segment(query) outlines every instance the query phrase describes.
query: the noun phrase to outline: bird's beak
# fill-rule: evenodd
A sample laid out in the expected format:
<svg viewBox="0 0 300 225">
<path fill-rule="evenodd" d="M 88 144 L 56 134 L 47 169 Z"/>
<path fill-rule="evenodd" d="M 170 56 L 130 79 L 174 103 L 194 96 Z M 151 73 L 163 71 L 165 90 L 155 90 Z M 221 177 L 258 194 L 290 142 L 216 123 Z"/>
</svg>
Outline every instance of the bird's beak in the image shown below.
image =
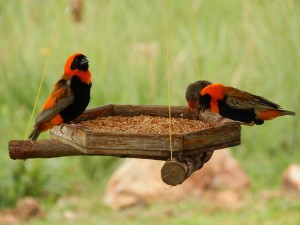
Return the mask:
<svg viewBox="0 0 300 225">
<path fill-rule="evenodd" d="M 189 112 L 193 112 L 196 108 L 197 107 L 189 107 L 188 110 Z"/>
<path fill-rule="evenodd" d="M 81 61 L 80 64 L 82 65 L 90 63 L 89 62 L 87 58 L 88 57 L 84 57 Z"/>
<path fill-rule="evenodd" d="M 189 106 L 188 111 L 191 112 L 193 111 L 195 107 L 195 103 L 193 101 L 189 101 L 188 104 L 188 108 Z"/>
</svg>

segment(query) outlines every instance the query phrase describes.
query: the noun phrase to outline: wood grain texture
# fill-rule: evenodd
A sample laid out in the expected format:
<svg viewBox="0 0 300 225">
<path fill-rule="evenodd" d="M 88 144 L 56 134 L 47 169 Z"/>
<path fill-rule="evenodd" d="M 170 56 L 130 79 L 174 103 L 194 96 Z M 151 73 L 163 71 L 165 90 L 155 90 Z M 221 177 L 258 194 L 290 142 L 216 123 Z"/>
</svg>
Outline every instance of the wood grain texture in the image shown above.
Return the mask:
<svg viewBox="0 0 300 225">
<path fill-rule="evenodd" d="M 30 158 L 50 158 L 68 156 L 72 156 L 83 155 L 85 154 L 76 149 L 70 146 L 54 140 L 40 140 L 33 143 L 29 140 L 11 140 L 9 143 L 9 154 L 11 159 L 22 159 L 24 160 Z"/>
<path fill-rule="evenodd" d="M 204 164 L 203 159 L 203 155 L 199 154 L 201 155 L 199 155 L 195 157 L 188 157 L 176 159 L 174 159 L 166 161 L 161 170 L 161 178 L 163 182 L 169 185 L 175 186 L 181 184 L 194 172 L 202 168 Z"/>
<path fill-rule="evenodd" d="M 95 118 L 101 116 L 109 116 L 114 114 L 113 109 L 113 105 L 111 104 L 107 104 L 109 105 L 106 105 L 98 107 L 88 109 L 81 115 L 74 120 L 74 123 L 78 123 L 78 122 Z"/>
<path fill-rule="evenodd" d="M 157 160 L 167 160 L 170 156 L 170 152 L 165 152 L 149 150 L 142 151 L 138 150 L 122 149 L 90 149 L 87 151 L 83 151 L 78 148 L 73 144 L 67 144 L 57 140 L 53 139 L 48 139 L 44 140 L 39 140 L 33 144 L 30 140 L 11 140 L 8 145 L 10 158 L 13 159 L 18 159 L 41 158 L 49 158 L 69 156 L 79 156 L 83 155 L 98 156 L 112 156 L 124 158 L 128 157 L 131 158 L 152 159 Z M 173 154 L 174 157 L 179 157 L 181 154 Z M 191 153 L 196 153 L 195 151 Z"/>
</svg>

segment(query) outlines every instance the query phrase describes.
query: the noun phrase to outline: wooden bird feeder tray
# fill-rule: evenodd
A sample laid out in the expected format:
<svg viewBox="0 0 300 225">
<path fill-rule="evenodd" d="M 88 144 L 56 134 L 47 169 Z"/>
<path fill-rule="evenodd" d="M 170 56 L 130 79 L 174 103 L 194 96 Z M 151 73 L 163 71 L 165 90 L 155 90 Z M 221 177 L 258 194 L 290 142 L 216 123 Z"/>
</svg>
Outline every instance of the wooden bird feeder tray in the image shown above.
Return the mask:
<svg viewBox="0 0 300 225">
<path fill-rule="evenodd" d="M 192 174 L 196 170 L 200 169 L 210 158 L 214 150 L 240 145 L 241 125 L 234 122 L 207 111 L 201 114 L 199 119 L 212 126 L 207 128 L 191 132 L 177 134 L 173 133 L 171 137 L 172 149 L 172 160 L 170 160 L 171 155 L 170 146 L 170 133 L 149 133 L 144 134 L 138 133 L 110 132 L 96 132 L 82 125 L 80 122 L 90 120 L 94 120 L 99 117 L 118 116 L 130 117 L 143 115 L 165 117 L 169 117 L 169 106 L 139 105 L 115 105 L 111 104 L 87 110 L 72 123 L 54 127 L 51 131 L 51 139 L 38 141 L 34 145 L 29 141 L 10 141 L 9 146 L 9 154 L 12 159 L 45 158 L 66 156 L 85 155 L 112 156 L 149 159 L 162 160 L 166 160 L 161 172 L 162 178 L 165 183 L 172 185 L 180 184 Z M 189 113 L 186 106 L 171 106 L 171 114 L 172 118 L 184 118 L 193 120 L 198 116 L 194 113 Z"/>
</svg>

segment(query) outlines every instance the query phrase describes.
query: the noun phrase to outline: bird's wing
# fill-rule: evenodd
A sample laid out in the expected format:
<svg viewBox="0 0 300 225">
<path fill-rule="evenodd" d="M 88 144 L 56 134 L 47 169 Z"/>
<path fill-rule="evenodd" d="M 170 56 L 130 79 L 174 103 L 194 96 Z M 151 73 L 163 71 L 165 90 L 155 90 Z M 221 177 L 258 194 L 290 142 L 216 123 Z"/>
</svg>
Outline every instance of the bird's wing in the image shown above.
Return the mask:
<svg viewBox="0 0 300 225">
<path fill-rule="evenodd" d="M 42 108 L 42 110 L 38 115 L 36 119 L 36 125 L 38 125 L 44 122 L 49 120 L 56 115 L 66 108 L 68 106 L 74 102 L 74 95 L 70 87 L 70 80 L 66 80 L 62 79 L 55 84 L 54 89 L 52 93 L 48 98 Z"/>
<path fill-rule="evenodd" d="M 232 107 L 232 108 L 241 109 L 252 109 L 260 111 L 275 109 L 280 109 L 280 106 L 262 97 L 255 95 L 249 93 L 232 87 L 226 87 L 226 92 L 225 90 L 226 96 L 226 103 Z"/>
</svg>

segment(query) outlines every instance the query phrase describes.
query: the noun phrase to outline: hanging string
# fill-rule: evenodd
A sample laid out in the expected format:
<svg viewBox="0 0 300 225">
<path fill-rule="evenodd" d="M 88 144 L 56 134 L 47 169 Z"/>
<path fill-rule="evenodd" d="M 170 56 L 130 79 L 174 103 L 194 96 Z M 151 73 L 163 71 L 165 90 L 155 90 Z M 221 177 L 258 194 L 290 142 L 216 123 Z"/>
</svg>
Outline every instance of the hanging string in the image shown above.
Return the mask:
<svg viewBox="0 0 300 225">
<path fill-rule="evenodd" d="M 166 55 L 166 72 L 168 87 L 168 100 L 169 124 L 169 134 L 170 152 L 170 157 L 171 161 L 173 160 L 173 156 L 172 139 L 172 124 L 171 109 L 170 90 L 170 69 L 169 58 L 169 54 L 168 35 L 168 11 L 167 13 L 168 5 L 167 0 L 164 1 L 165 21 L 165 37 Z"/>
<path fill-rule="evenodd" d="M 60 13 L 58 13 L 54 28 L 52 33 L 51 36 L 49 44 L 49 50 L 47 55 L 46 56 L 44 64 L 40 82 L 35 100 L 33 108 L 31 114 L 26 130 L 24 138 L 24 140 L 27 139 L 29 130 L 31 125 L 32 121 L 39 97 L 44 79 L 45 77 L 46 70 L 51 52 L 51 48 L 54 44 L 55 37 L 59 29 L 58 30 L 59 26 L 57 25 L 61 24 L 61 20 L 63 12 L 63 5 L 64 1 L 62 0 L 61 3 L 61 8 Z"/>
<path fill-rule="evenodd" d="M 197 35 L 195 21 L 195 17 L 194 13 L 192 0 L 189 0 L 192 17 L 193 31 L 194 46 L 195 52 L 195 57 L 197 68 L 197 72 L 198 78 L 200 81 L 200 72 L 199 57 L 197 43 Z"/>
</svg>

